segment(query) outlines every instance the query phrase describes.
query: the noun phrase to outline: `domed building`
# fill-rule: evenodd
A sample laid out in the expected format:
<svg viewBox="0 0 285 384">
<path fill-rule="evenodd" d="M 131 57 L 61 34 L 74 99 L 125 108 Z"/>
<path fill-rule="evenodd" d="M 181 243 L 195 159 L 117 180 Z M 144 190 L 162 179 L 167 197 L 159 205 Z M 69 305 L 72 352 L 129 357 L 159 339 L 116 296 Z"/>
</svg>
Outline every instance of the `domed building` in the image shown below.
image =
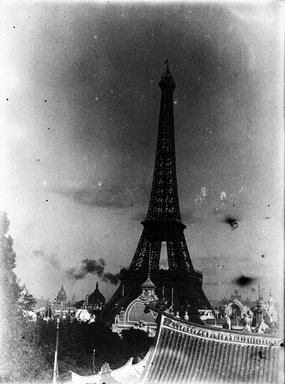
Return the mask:
<svg viewBox="0 0 285 384">
<path fill-rule="evenodd" d="M 65 290 L 62 284 L 60 291 L 59 291 L 56 299 L 57 303 L 58 304 L 62 304 L 66 302 L 67 300 L 67 295 Z"/>
<path fill-rule="evenodd" d="M 142 330 L 148 333 L 149 336 L 154 336 L 157 326 L 154 315 L 150 310 L 145 307 L 145 305 L 156 302 L 158 298 L 155 293 L 156 286 L 155 286 L 150 277 L 150 273 L 147 274 L 147 279 L 141 286 L 142 292 L 140 296 L 139 296 L 128 305 L 126 309 L 122 308 L 120 312 L 116 315 L 114 324 L 112 326 L 112 331 L 121 334 L 122 330 L 128 330 L 132 328 Z"/>
<path fill-rule="evenodd" d="M 54 318 L 59 317 L 64 320 L 69 320 L 73 318 L 75 313 L 76 309 L 72 304 L 68 298 L 64 286 L 62 285 L 55 299 L 52 301 L 48 299 L 46 303 L 40 310 L 40 314 L 47 321 Z"/>
<path fill-rule="evenodd" d="M 96 284 L 96 288 L 92 294 L 86 297 L 86 299 L 84 303 L 84 307 L 87 309 L 90 314 L 97 316 L 101 313 L 104 308 L 105 304 L 105 298 L 101 292 L 99 290 L 98 285 L 98 281 Z"/>
</svg>

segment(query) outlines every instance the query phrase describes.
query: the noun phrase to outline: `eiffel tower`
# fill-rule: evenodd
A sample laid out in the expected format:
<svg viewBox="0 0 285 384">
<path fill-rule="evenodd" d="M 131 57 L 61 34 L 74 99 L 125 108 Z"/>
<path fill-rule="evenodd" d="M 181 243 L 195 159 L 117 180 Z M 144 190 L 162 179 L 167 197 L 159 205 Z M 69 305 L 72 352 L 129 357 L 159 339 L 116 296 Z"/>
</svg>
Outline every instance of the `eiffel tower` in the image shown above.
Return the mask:
<svg viewBox="0 0 285 384">
<path fill-rule="evenodd" d="M 120 285 L 100 315 L 100 319 L 107 323 L 112 323 L 115 316 L 122 308 L 126 308 L 141 292 L 140 286 L 146 279 L 149 272 L 151 279 L 157 287 L 156 294 L 167 299 L 172 304 L 174 311 L 186 312 L 197 315 L 199 309 L 212 309 L 202 289 L 202 273 L 195 271 L 191 260 L 183 232 L 186 227 L 181 221 L 177 186 L 175 152 L 173 98 L 173 94 L 175 87 L 175 82 L 169 70 L 168 60 L 165 61 L 166 69 L 161 78 L 159 85 L 161 89 L 161 98 L 158 133 L 153 181 L 149 206 L 146 219 L 142 223 L 144 228 L 134 256 L 129 268 L 120 270 Z M 163 250 L 167 254 L 168 268 L 161 268 L 161 256 Z"/>
</svg>

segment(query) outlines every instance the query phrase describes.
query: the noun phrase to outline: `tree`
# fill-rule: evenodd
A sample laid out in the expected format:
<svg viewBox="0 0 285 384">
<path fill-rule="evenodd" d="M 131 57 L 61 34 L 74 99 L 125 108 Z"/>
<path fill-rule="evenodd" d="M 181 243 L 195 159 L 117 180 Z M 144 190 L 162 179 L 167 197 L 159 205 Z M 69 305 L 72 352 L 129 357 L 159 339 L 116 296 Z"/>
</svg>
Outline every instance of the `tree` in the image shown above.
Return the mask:
<svg viewBox="0 0 285 384">
<path fill-rule="evenodd" d="M 16 265 L 16 255 L 13 249 L 13 240 L 10 235 L 7 235 L 9 228 L 10 223 L 7 217 L 7 214 L 1 212 L 0 215 L 0 270 L 2 286 L 1 285 L 2 291 L 2 305 L 5 305 L 5 312 L 10 310 L 14 310 L 20 297 L 21 293 L 21 288 L 17 280 L 17 277 L 13 270 Z"/>
<path fill-rule="evenodd" d="M 38 348 L 38 332 L 36 332 L 35 325 L 23 317 L 21 304 L 29 307 L 34 301 L 31 295 L 25 290 L 25 286 L 21 287 L 14 270 L 16 263 L 16 254 L 13 249 L 13 240 L 8 233 L 10 224 L 6 213 L 0 212 L 0 312 L 1 310 L 0 322 L 0 382 L 7 381 L 21 381 L 26 380 L 31 382 L 35 379 L 44 378 L 48 378 L 45 374 L 45 358 L 42 350 Z"/>
<path fill-rule="evenodd" d="M 20 305 L 20 307 L 22 310 L 31 311 L 33 308 L 37 303 L 37 301 L 32 294 L 30 294 L 28 290 L 25 285 L 24 285 L 22 289 L 21 295 L 19 299 Z"/>
</svg>

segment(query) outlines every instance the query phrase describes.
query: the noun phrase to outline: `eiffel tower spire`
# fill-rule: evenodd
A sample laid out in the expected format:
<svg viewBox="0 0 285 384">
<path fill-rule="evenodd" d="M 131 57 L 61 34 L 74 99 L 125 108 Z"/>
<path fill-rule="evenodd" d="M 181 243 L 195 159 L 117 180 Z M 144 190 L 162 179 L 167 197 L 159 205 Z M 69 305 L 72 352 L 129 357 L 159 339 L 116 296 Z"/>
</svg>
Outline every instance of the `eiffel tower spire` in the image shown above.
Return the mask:
<svg viewBox="0 0 285 384">
<path fill-rule="evenodd" d="M 182 224 L 179 206 L 176 171 L 175 150 L 174 124 L 173 101 L 173 93 L 176 85 L 170 72 L 168 60 L 165 60 L 166 70 L 162 75 L 159 84 L 161 91 L 161 97 L 157 143 L 154 172 L 152 188 L 149 206 L 146 220 L 142 223 L 144 226 L 144 230 L 136 252 L 130 267 L 131 270 L 138 271 L 142 271 L 146 270 L 146 255 L 147 249 L 151 250 L 150 265 L 151 263 L 151 270 L 158 270 L 161 250 L 161 243 L 166 241 L 169 269 L 173 271 L 178 269 L 184 273 L 194 272 L 194 270 L 187 247 L 183 232 L 186 227 Z"/>
<path fill-rule="evenodd" d="M 166 68 L 159 83 L 161 91 L 161 97 L 158 132 L 153 181 L 148 211 L 146 218 L 142 223 L 144 228 L 134 256 L 129 268 L 122 270 L 120 274 L 121 284 L 103 311 L 100 316 L 102 321 L 110 322 L 122 307 L 126 308 L 140 293 L 140 286 L 145 281 L 147 274 L 151 273 L 152 280 L 157 288 L 156 294 L 162 294 L 170 300 L 174 300 L 174 306 L 176 310 L 197 314 L 199 309 L 212 309 L 202 289 L 202 274 L 194 270 L 183 232 L 186 227 L 181 221 L 178 196 L 176 172 L 174 131 L 173 96 L 175 82 L 169 70 L 169 63 L 166 59 Z M 167 253 L 167 268 L 162 268 L 161 259 L 163 248 Z M 122 290 L 124 286 L 124 296 L 121 295 Z"/>
<path fill-rule="evenodd" d="M 174 121 L 173 106 L 173 92 L 175 88 L 175 83 L 169 70 L 168 61 L 166 59 L 166 69 L 161 78 L 159 85 L 161 89 L 161 99 L 157 143 L 154 173 L 151 196 L 147 216 L 147 220 L 162 219 L 175 219 L 181 221 L 178 198 L 176 172 L 175 155 Z"/>
</svg>

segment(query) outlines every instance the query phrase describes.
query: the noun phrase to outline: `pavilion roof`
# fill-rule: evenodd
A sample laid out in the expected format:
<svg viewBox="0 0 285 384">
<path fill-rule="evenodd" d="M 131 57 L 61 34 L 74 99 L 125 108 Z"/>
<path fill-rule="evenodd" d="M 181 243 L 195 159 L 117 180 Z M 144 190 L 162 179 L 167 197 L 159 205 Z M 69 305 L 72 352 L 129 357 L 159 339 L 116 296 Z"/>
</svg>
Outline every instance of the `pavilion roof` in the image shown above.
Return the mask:
<svg viewBox="0 0 285 384">
<path fill-rule="evenodd" d="M 270 335 L 249 333 L 217 329 L 213 327 L 201 326 L 178 319 L 163 313 L 161 315 L 160 326 L 158 330 L 156 343 L 152 355 L 149 359 L 141 381 L 144 384 L 167 384 L 206 383 L 281 383 L 279 375 L 283 370 L 283 366 L 281 362 L 281 354 L 280 339 Z"/>
</svg>

